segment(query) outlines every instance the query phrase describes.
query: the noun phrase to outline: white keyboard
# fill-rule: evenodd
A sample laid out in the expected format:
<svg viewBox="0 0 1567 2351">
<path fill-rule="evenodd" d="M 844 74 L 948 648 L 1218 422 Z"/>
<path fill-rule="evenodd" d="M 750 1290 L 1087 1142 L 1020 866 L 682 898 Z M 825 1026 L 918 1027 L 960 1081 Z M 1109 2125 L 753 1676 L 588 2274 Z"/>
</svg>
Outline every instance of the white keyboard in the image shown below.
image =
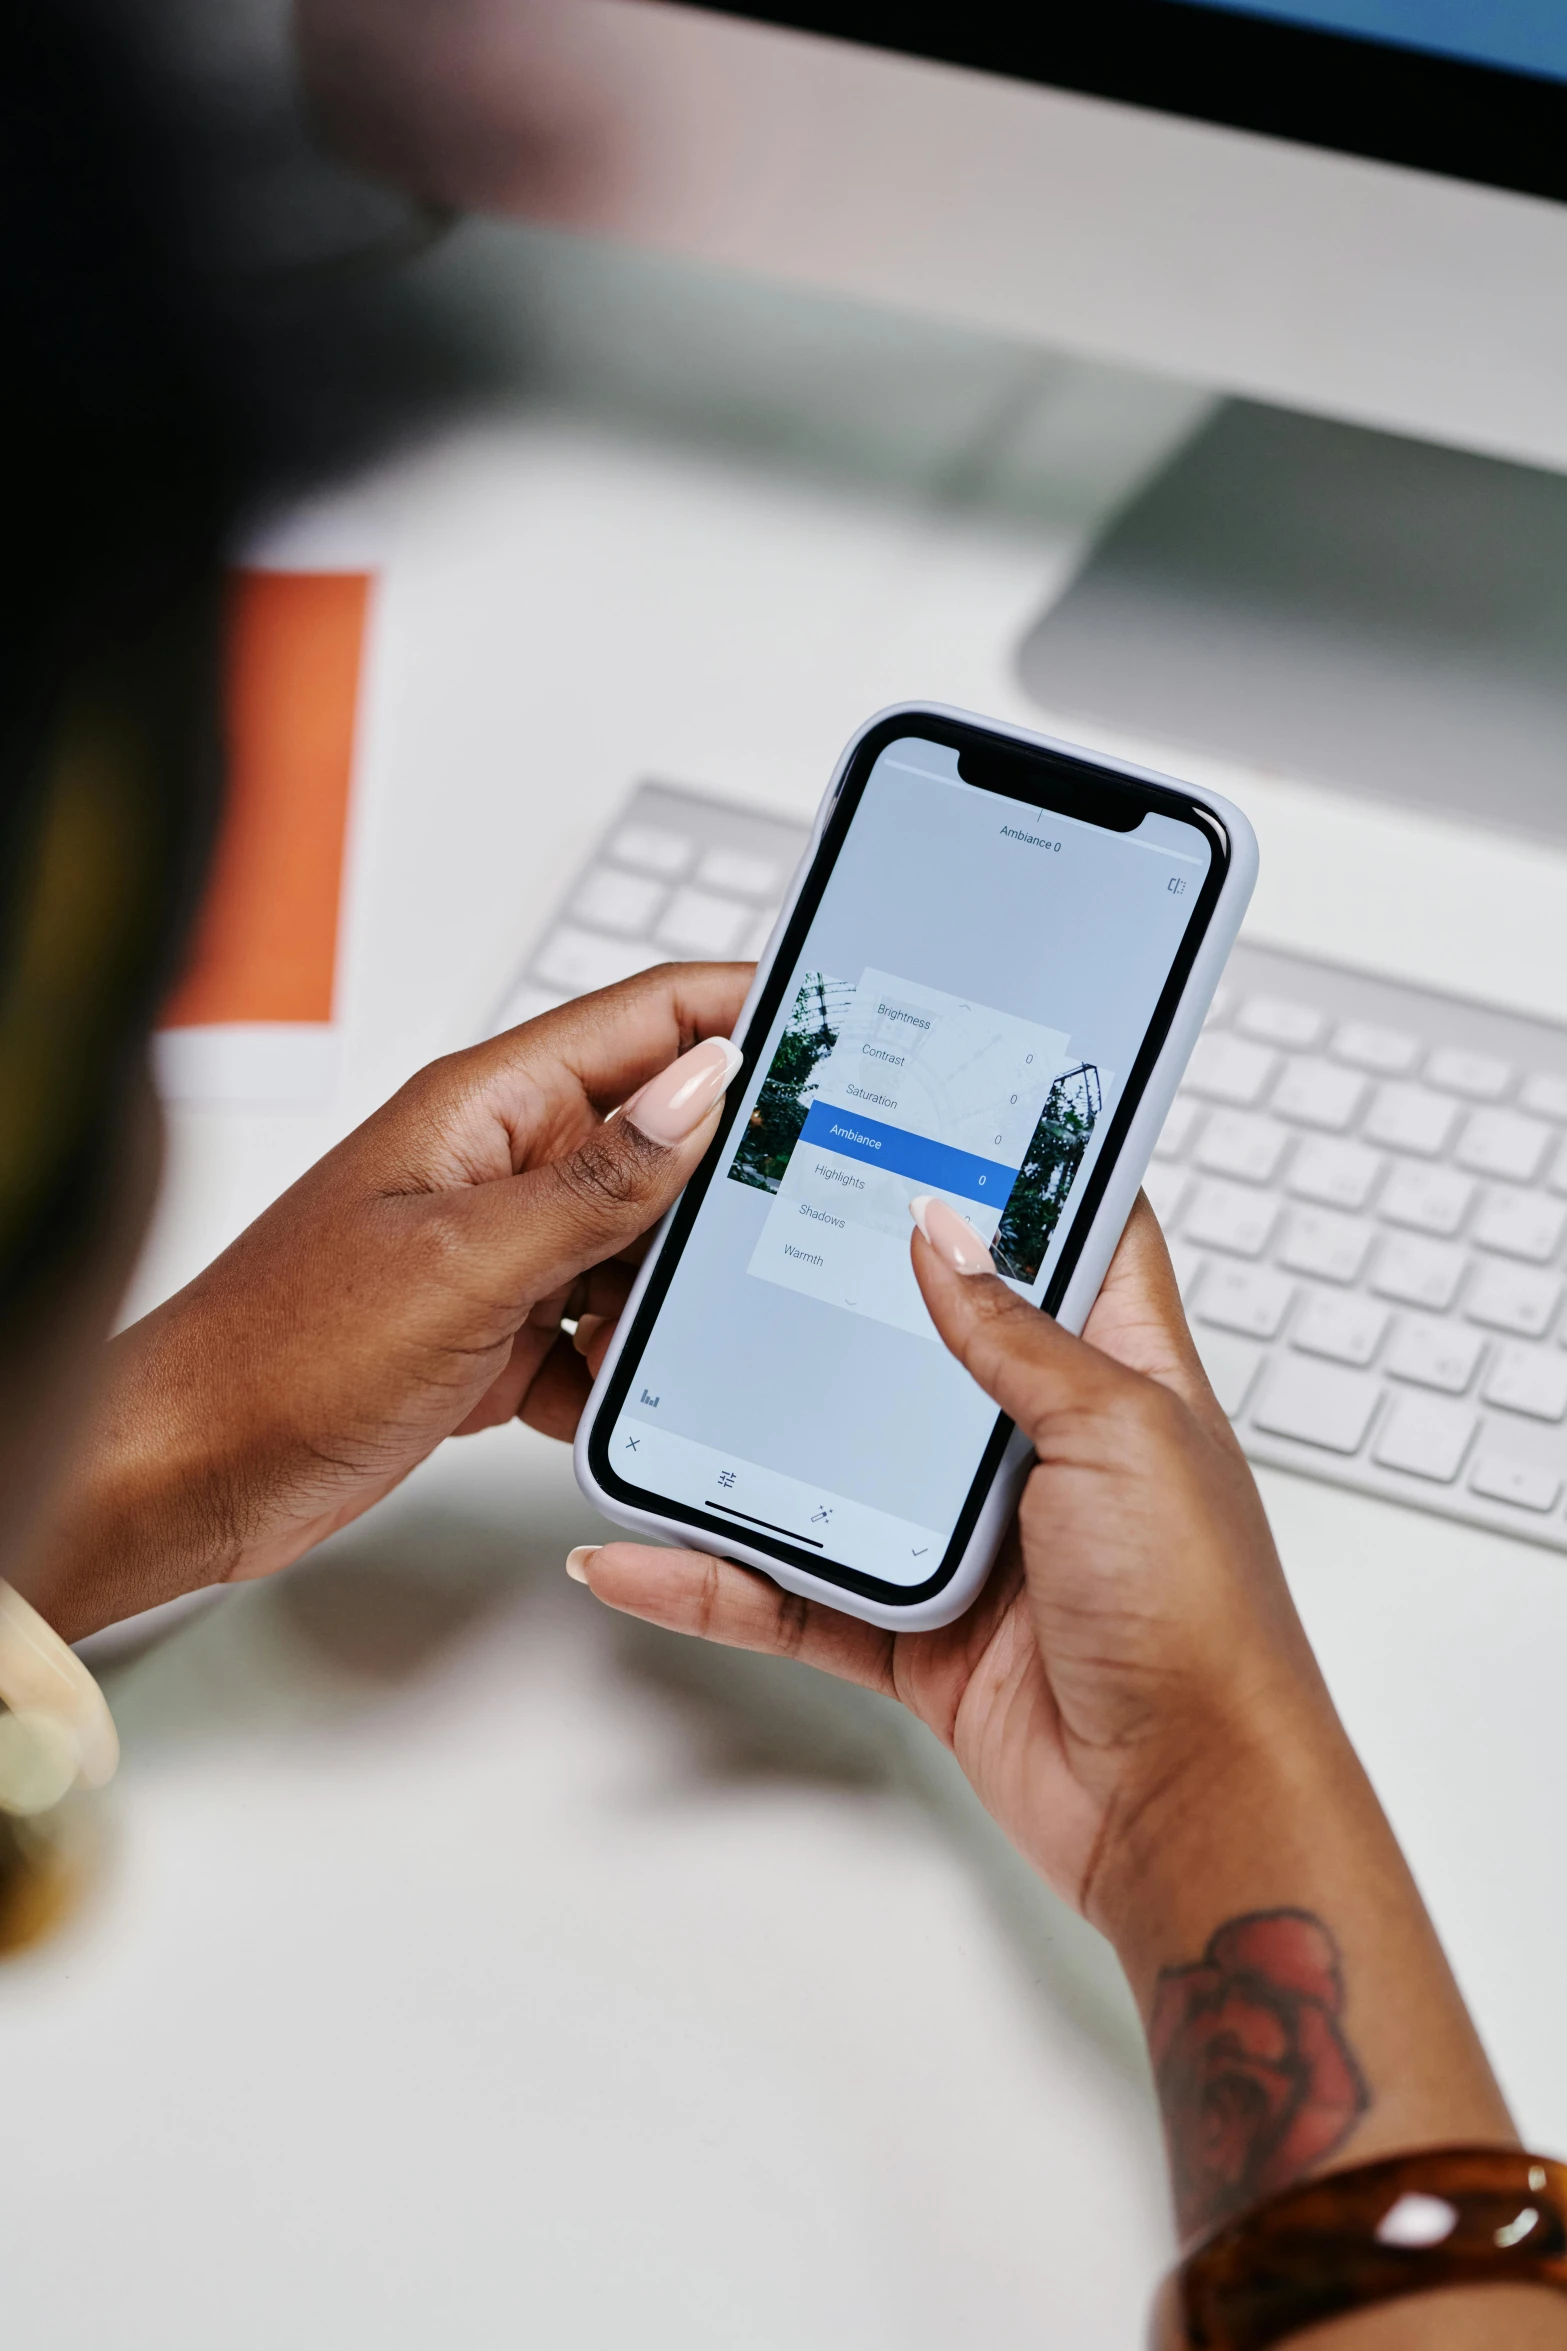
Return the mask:
<svg viewBox="0 0 1567 2351">
<path fill-rule="evenodd" d="M 1562 1313 L 1567 1202 L 1567 1030 L 1243 942 L 1237 949 L 1145 1183 L 1168 1234 L 1198 1346 L 1250 1456 L 1567 1550 L 1567 1319 Z M 492 1033 L 668 958 L 752 957 L 761 950 L 808 834 L 806 826 L 661 784 L 631 794 L 489 1026 Z"/>
<path fill-rule="evenodd" d="M 648 783 L 635 789 L 564 898 L 553 922 L 487 1028 L 492 1035 L 579 995 L 611 985 L 664 960 L 752 959 L 764 948 L 787 885 L 809 837 L 809 826 L 669 786 Z"/>
<path fill-rule="evenodd" d="M 1242 942 L 1167 1123 L 1145 1187 L 1167 1231 L 1198 1344 L 1217 1391 L 1252 1457 L 1567 1550 L 1567 1323 L 1563 1317 L 1563 1241 L 1567 1228 L 1567 1030 Z"/>
</svg>

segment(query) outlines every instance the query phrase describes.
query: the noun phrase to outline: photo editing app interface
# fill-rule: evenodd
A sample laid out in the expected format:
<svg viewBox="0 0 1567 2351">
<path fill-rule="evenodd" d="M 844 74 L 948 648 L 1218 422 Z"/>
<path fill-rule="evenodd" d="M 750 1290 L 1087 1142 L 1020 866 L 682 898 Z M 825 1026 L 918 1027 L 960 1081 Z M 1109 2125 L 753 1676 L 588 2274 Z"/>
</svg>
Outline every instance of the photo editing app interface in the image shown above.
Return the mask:
<svg viewBox="0 0 1567 2351">
<path fill-rule="evenodd" d="M 941 1562 L 996 1420 L 996 1408 L 941 1345 L 912 1272 L 910 1200 L 928 1192 L 951 1202 L 989 1243 L 997 1270 L 1025 1295 L 1041 1296 L 1201 892 L 1212 850 L 1201 828 L 1156 813 L 1122 834 L 964 784 L 951 748 L 904 738 L 878 758 L 608 1444 L 610 1464 L 629 1482 L 896 1586 L 924 1584 Z"/>
</svg>

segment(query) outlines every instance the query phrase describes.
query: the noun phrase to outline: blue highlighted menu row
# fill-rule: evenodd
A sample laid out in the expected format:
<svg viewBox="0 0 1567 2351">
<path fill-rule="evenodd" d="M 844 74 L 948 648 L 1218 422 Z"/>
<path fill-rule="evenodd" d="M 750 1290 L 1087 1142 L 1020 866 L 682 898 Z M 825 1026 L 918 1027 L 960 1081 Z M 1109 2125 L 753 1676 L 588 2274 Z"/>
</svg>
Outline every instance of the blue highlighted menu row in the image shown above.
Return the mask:
<svg viewBox="0 0 1567 2351">
<path fill-rule="evenodd" d="M 869 1120 L 817 1100 L 810 1105 L 797 1148 L 811 1145 L 948 1193 L 994 1206 L 999 1213 L 1011 1191 L 1018 1169 L 944 1144 L 908 1130 Z"/>
</svg>

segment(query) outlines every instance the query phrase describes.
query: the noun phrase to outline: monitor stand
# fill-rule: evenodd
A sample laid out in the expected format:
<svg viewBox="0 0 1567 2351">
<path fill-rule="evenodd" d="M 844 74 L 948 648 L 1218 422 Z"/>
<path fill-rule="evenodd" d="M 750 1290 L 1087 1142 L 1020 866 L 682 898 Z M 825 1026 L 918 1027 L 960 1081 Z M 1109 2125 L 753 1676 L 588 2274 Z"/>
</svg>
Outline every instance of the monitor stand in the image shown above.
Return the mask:
<svg viewBox="0 0 1567 2351">
<path fill-rule="evenodd" d="M 1031 631 L 1018 654 L 1023 686 L 1053 713 L 1083 715 L 1154 742 L 1223 755 L 1280 773 L 1567 843 L 1567 477 L 1239 401 L 1228 405 L 1119 518 L 1069 592 Z"/>
</svg>

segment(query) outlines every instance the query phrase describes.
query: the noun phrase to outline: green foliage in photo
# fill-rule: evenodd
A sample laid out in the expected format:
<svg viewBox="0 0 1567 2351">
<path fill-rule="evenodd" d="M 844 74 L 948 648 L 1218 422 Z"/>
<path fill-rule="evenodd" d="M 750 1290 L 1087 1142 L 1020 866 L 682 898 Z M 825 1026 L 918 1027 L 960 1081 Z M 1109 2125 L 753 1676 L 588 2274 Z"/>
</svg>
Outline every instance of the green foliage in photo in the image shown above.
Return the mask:
<svg viewBox="0 0 1567 2351">
<path fill-rule="evenodd" d="M 807 1115 L 815 1070 L 837 1042 L 837 1022 L 854 993 L 853 986 L 816 973 L 807 975 L 797 993 L 794 1007 L 728 1171 L 731 1179 L 776 1194 Z"/>
<path fill-rule="evenodd" d="M 992 1242 L 992 1260 L 1003 1275 L 1030 1284 L 1037 1278 L 1102 1109 L 1102 1092 L 1098 1069 L 1085 1063 L 1055 1079 Z"/>
</svg>

